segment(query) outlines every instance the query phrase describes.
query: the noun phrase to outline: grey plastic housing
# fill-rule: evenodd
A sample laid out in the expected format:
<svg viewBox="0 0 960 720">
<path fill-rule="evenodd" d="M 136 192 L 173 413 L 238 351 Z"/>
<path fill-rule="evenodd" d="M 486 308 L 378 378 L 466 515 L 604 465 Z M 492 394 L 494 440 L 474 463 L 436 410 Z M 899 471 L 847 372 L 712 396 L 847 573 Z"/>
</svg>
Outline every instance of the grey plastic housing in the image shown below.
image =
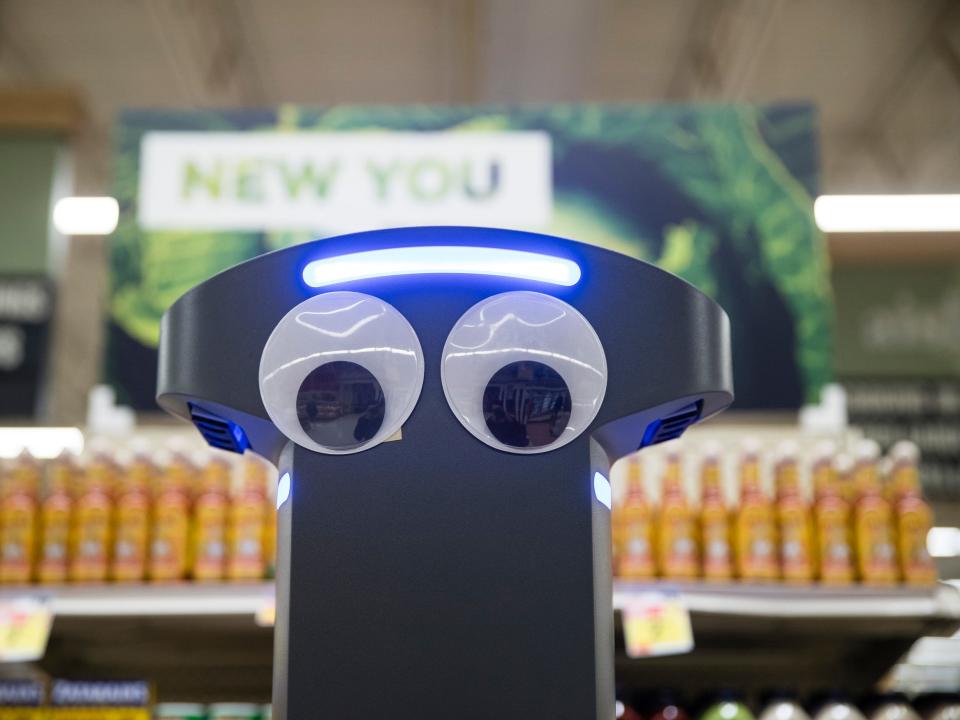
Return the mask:
<svg viewBox="0 0 960 720">
<path fill-rule="evenodd" d="M 550 236 L 485 228 L 433 227 L 374 231 L 317 241 L 264 255 L 225 271 L 187 292 L 163 316 L 157 400 L 165 410 L 190 420 L 190 404 L 241 427 L 251 448 L 291 475 L 292 495 L 279 512 L 274 708 L 276 718 L 368 718 L 387 712 L 398 720 L 439 720 L 447 717 L 510 720 L 540 716 L 568 720 L 610 720 L 614 711 L 609 509 L 594 494 L 593 478 L 648 439 L 681 433 L 688 420 L 670 426 L 671 415 L 702 421 L 733 402 L 729 322 L 722 308 L 696 288 L 655 266 L 606 250 Z M 419 401 L 402 428 L 402 438 L 353 455 L 324 455 L 293 444 L 271 424 L 259 395 L 258 368 L 264 344 L 280 318 L 308 296 L 329 290 L 350 290 L 376 296 L 399 310 L 415 329 L 424 353 L 425 375 Z M 456 421 L 443 395 L 439 365 L 444 341 L 462 313 L 484 298 L 519 289 L 555 295 L 581 312 L 598 334 L 606 354 L 608 379 L 602 406 L 585 433 L 555 451 L 521 456 L 486 446 Z M 498 276 L 410 275 L 360 280 L 317 290 L 303 284 L 302 269 L 313 260 L 373 249 L 433 245 L 464 245 L 523 250 L 572 259 L 581 267 L 582 279 L 570 288 Z"/>
</svg>

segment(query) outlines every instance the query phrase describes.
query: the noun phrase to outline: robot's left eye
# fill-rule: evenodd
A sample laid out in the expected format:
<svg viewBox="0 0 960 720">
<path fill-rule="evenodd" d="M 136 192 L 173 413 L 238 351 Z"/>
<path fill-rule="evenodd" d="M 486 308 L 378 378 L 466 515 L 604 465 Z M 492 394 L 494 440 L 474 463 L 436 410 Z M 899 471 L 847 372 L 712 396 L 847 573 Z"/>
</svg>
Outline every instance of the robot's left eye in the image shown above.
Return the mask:
<svg viewBox="0 0 960 720">
<path fill-rule="evenodd" d="M 515 453 L 537 453 L 553 450 L 574 440 L 590 425 L 600 408 L 606 388 L 607 366 L 601 342 L 590 323 L 575 308 L 552 296 L 522 290 L 494 296 L 475 305 L 462 316 L 448 336 L 441 360 L 442 384 L 448 403 L 458 419 L 471 434 L 492 447 Z"/>
<path fill-rule="evenodd" d="M 399 311 L 379 298 L 355 292 L 331 292 L 311 297 L 295 307 L 275 326 L 260 356 L 259 383 L 261 397 L 270 419 L 288 438 L 307 449 L 330 454 L 345 454 L 369 449 L 395 434 L 413 411 L 422 387 L 424 372 L 423 351 L 412 327 Z"/>
</svg>

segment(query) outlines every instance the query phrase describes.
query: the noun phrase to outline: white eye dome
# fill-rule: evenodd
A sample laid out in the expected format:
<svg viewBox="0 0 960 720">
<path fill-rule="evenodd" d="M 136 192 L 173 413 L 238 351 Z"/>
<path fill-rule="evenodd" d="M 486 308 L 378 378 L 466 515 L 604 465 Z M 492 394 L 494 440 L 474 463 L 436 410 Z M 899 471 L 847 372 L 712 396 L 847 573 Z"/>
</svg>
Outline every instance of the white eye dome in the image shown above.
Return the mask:
<svg viewBox="0 0 960 720">
<path fill-rule="evenodd" d="M 601 405 L 607 384 L 607 364 L 599 337 L 584 316 L 562 300 L 540 293 L 521 291 L 492 296 L 471 307 L 458 321 L 447 337 L 441 360 L 441 379 L 446 398 L 457 419 L 470 433 L 491 447 L 510 452 L 528 454 L 552 451 L 574 440 L 591 424 Z"/>
<path fill-rule="evenodd" d="M 263 348 L 259 371 L 260 394 L 270 419 L 290 440 L 308 449 L 327 454 L 348 454 L 372 448 L 396 433 L 413 411 L 421 391 L 424 374 L 423 352 L 412 326 L 394 307 L 374 296 L 344 291 L 315 295 L 291 309 L 275 327 Z"/>
</svg>

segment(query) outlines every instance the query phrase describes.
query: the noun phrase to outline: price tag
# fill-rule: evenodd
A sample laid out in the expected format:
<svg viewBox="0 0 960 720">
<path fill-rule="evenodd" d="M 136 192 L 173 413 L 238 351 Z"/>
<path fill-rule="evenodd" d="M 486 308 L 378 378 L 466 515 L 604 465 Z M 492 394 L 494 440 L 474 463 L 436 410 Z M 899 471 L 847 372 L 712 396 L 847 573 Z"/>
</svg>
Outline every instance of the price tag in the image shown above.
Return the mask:
<svg viewBox="0 0 960 720">
<path fill-rule="evenodd" d="M 679 592 L 671 590 L 651 590 L 632 595 L 622 609 L 622 620 L 627 656 L 634 657 L 680 654 L 689 652 L 695 647 L 689 613 Z"/>
<path fill-rule="evenodd" d="M 28 596 L 12 599 L 0 599 L 0 662 L 27 662 L 41 659 L 45 652 L 53 619 L 53 614 L 49 598 L 41 596 Z"/>
</svg>

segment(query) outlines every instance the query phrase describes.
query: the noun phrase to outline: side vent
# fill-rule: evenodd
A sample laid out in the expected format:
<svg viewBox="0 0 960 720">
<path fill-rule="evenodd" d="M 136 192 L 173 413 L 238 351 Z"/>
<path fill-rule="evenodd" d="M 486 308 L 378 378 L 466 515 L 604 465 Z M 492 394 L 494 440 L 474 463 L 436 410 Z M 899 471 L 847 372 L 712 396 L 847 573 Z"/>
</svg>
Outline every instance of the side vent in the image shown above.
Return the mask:
<svg viewBox="0 0 960 720">
<path fill-rule="evenodd" d="M 640 448 L 679 438 L 687 428 L 699 420 L 702 410 L 702 401 L 698 401 L 680 409 L 673 413 L 650 423 L 644 433 Z"/>
<path fill-rule="evenodd" d="M 242 428 L 235 423 L 203 409 L 190 402 L 189 404 L 191 419 L 193 423 L 210 446 L 232 452 L 241 454 L 251 446 Z"/>
</svg>

